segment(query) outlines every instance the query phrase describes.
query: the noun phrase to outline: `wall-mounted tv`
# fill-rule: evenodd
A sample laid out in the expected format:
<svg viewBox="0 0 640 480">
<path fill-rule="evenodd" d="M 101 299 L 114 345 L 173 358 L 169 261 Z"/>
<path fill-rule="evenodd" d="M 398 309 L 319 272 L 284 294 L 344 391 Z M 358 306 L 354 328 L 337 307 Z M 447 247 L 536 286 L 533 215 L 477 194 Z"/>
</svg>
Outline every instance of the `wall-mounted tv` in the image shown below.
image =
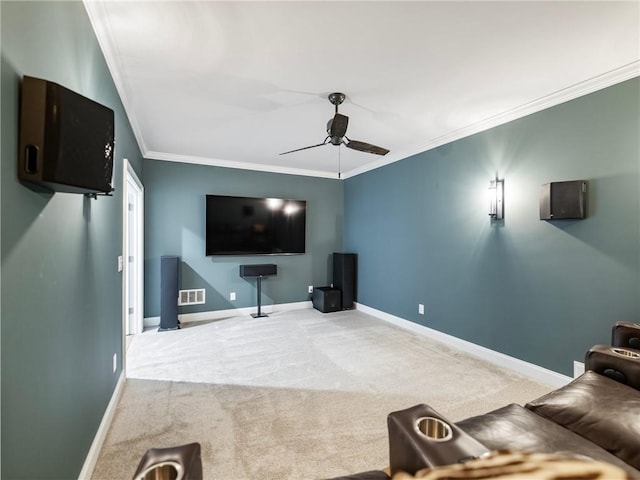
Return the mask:
<svg viewBox="0 0 640 480">
<path fill-rule="evenodd" d="M 277 198 L 261 198 L 214 195 L 206 195 L 206 255 L 284 255 L 305 253 L 306 201 Z"/>
<path fill-rule="evenodd" d="M 53 82 L 25 75 L 22 82 L 18 166 L 18 178 L 42 190 L 89 194 L 109 194 L 112 190 L 113 156 L 115 139 L 113 110 Z"/>
</svg>

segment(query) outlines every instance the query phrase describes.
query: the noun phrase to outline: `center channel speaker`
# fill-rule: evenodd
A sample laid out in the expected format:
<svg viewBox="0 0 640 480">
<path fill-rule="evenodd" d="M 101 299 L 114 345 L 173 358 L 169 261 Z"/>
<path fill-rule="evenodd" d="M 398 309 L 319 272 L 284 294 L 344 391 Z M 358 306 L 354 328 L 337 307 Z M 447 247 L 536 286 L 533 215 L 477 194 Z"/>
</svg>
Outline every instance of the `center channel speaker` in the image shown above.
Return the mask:
<svg viewBox="0 0 640 480">
<path fill-rule="evenodd" d="M 352 253 L 333 253 L 333 287 L 342 290 L 342 309 L 350 309 L 354 308 L 354 303 L 357 299 L 356 290 L 356 254 Z"/>
<path fill-rule="evenodd" d="M 254 264 L 250 265 L 240 265 L 240 277 L 244 278 L 251 277 L 264 277 L 273 276 L 277 275 L 277 265 L 273 264 Z"/>
</svg>

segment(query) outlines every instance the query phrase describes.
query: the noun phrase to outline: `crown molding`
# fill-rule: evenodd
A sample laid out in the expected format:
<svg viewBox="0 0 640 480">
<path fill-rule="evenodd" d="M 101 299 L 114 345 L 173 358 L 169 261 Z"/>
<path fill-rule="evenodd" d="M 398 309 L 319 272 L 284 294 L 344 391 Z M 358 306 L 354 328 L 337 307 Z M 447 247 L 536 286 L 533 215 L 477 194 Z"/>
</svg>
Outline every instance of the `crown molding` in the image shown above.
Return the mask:
<svg viewBox="0 0 640 480">
<path fill-rule="evenodd" d="M 492 116 L 470 125 L 435 138 L 410 152 L 404 152 L 401 159 L 396 157 L 374 161 L 356 169 L 351 170 L 342 174 L 343 180 L 381 167 L 452 142 L 515 120 L 606 88 L 630 79 L 640 76 L 640 60 L 638 60 L 587 80 L 578 83 L 553 93 L 501 113 Z"/>
<path fill-rule="evenodd" d="M 333 172 L 310 170 L 276 166 L 272 165 L 245 162 L 241 162 L 186 155 L 173 154 L 163 152 L 147 151 L 142 155 L 147 159 L 167 161 L 182 163 L 186 163 L 237 169 L 257 171 L 282 174 L 306 176 L 335 179 L 338 179 L 337 174 Z"/>
<path fill-rule="evenodd" d="M 114 83 L 140 151 L 145 152 L 147 148 L 133 108 L 129 108 L 133 103 L 127 88 L 126 73 L 124 67 L 120 62 L 117 52 L 117 47 L 109 41 L 112 37 L 109 27 L 103 27 L 108 21 L 109 17 L 106 13 L 105 8 L 105 2 L 96 0 L 83 0 L 83 3 L 96 37 L 98 43 L 101 49 L 109 71 Z M 107 20 L 104 22 L 97 20 L 103 18 Z"/>
</svg>

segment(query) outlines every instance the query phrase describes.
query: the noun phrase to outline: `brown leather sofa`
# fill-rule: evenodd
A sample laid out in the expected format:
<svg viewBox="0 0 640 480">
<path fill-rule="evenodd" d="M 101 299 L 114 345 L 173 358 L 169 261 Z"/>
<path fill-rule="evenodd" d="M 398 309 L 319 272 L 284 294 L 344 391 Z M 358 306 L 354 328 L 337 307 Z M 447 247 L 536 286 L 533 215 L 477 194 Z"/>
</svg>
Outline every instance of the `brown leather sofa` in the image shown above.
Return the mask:
<svg viewBox="0 0 640 480">
<path fill-rule="evenodd" d="M 624 470 L 633 478 L 640 478 L 640 323 L 617 322 L 613 328 L 611 346 L 598 345 L 590 349 L 585 358 L 585 373 L 567 385 L 522 406 L 511 404 L 488 413 L 463 420 L 454 424 L 425 404 L 389 414 L 388 419 L 391 476 L 402 470 L 412 475 L 420 469 L 462 462 L 490 451 L 505 450 L 549 453 L 590 458 L 612 464 Z M 370 471 L 338 478 L 343 479 L 389 479 L 389 475 L 382 471 Z"/>
</svg>

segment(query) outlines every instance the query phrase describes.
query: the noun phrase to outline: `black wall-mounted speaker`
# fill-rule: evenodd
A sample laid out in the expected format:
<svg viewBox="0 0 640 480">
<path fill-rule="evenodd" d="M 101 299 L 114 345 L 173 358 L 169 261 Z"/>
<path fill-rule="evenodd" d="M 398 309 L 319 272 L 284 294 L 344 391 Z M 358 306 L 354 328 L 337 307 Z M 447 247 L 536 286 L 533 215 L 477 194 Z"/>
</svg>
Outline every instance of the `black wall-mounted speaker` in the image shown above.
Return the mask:
<svg viewBox="0 0 640 480">
<path fill-rule="evenodd" d="M 342 290 L 342 309 L 352 309 L 357 298 L 356 293 L 356 254 L 352 253 L 333 253 L 333 287 Z"/>
<path fill-rule="evenodd" d="M 577 180 L 575 181 L 553 182 L 541 186 L 539 207 L 540 219 L 541 220 L 586 219 L 587 180 Z"/>
<path fill-rule="evenodd" d="M 178 313 L 178 300 L 179 278 L 178 274 L 179 262 L 179 257 L 175 256 L 161 256 L 161 270 L 160 274 L 161 278 L 161 305 L 160 324 L 159 331 L 173 330 L 179 328 Z"/>
<path fill-rule="evenodd" d="M 39 190 L 58 191 L 72 193 L 109 193 L 113 191 L 112 182 L 115 134 L 113 110 L 55 83 L 25 75 L 22 82 L 18 166 L 18 179 L 37 186 Z"/>
<path fill-rule="evenodd" d="M 240 265 L 240 277 L 244 278 L 251 277 L 264 277 L 273 276 L 277 275 L 277 265 L 273 264 L 255 264 L 251 265 Z"/>
</svg>

